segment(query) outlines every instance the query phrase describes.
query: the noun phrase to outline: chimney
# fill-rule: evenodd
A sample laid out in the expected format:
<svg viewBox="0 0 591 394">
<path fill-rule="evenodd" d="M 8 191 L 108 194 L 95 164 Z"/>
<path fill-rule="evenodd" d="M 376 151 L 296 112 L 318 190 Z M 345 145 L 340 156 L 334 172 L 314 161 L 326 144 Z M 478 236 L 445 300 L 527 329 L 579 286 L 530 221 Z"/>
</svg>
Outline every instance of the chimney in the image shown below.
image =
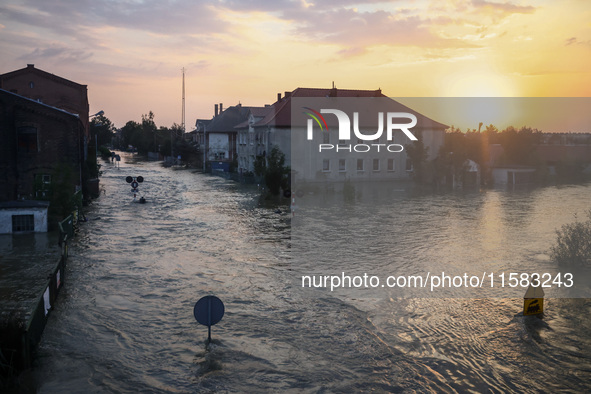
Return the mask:
<svg viewBox="0 0 591 394">
<path fill-rule="evenodd" d="M 337 97 L 337 89 L 334 83 L 334 80 L 332 83 L 332 89 L 330 90 L 329 97 Z"/>
<path fill-rule="evenodd" d="M 27 64 L 27 68 L 34 68 L 34 64 Z"/>
<path fill-rule="evenodd" d="M 277 93 L 277 101 L 280 101 L 281 99 L 281 93 Z"/>
<path fill-rule="evenodd" d="M 223 105 L 221 102 L 219 105 L 219 109 L 220 115 L 223 111 Z"/>
<path fill-rule="evenodd" d="M 284 97 L 287 98 L 291 96 L 291 92 L 286 91 L 284 94 Z"/>
<path fill-rule="evenodd" d="M 214 116 L 217 117 L 218 115 L 218 104 L 215 104 L 214 107 Z"/>
</svg>

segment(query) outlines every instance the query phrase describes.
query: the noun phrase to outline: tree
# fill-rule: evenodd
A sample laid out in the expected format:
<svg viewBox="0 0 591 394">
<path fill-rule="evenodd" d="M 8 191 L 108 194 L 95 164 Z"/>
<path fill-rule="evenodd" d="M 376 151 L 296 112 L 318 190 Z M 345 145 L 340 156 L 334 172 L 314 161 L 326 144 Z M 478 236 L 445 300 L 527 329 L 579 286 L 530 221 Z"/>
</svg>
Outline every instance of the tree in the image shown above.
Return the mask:
<svg viewBox="0 0 591 394">
<path fill-rule="evenodd" d="M 138 152 L 142 154 L 146 154 L 149 152 L 153 152 L 157 150 L 156 133 L 157 129 L 156 125 L 154 121 L 154 113 L 151 111 L 148 112 L 150 113 L 142 115 L 141 129 L 141 133 L 138 137 L 135 146 L 137 146 Z"/>
<path fill-rule="evenodd" d="M 425 166 L 428 156 L 428 147 L 425 147 L 423 143 L 421 138 L 411 144 L 405 146 L 407 157 L 411 164 L 413 169 L 413 177 L 415 181 L 420 183 L 423 181 L 425 172 Z"/>
<path fill-rule="evenodd" d="M 103 114 L 93 117 L 90 123 L 90 129 L 91 135 L 96 136 L 98 141 L 98 146 L 110 145 L 116 129 L 113 123 Z"/>
<path fill-rule="evenodd" d="M 61 220 L 68 216 L 75 208 L 74 195 L 75 189 L 73 185 L 75 183 L 74 178 L 75 174 L 71 166 L 65 163 L 59 163 L 54 169 L 52 175 L 51 192 L 49 214 L 51 217 L 51 221 L 54 222 Z"/>
<path fill-rule="evenodd" d="M 490 124 L 489 126 L 486 126 L 484 131 L 482 132 L 485 140 L 488 146 L 488 144 L 496 144 L 500 143 L 499 140 L 499 134 L 498 130 L 494 125 Z"/>
<path fill-rule="evenodd" d="M 551 249 L 551 257 L 558 263 L 566 265 L 586 265 L 591 264 L 591 209 L 587 214 L 587 220 L 583 221 L 577 221 L 562 226 L 560 230 L 557 230 L 557 242 Z"/>
<path fill-rule="evenodd" d="M 257 176 L 264 176 L 266 171 L 266 163 L 265 156 L 261 155 L 257 155 L 254 162 L 254 174 Z"/>
<path fill-rule="evenodd" d="M 289 178 L 290 168 L 285 166 L 285 154 L 275 145 L 271 150 L 267 157 L 267 166 L 264 175 L 265 183 L 269 191 L 273 195 L 279 195 L 281 188 L 286 190 L 289 189 Z"/>
<path fill-rule="evenodd" d="M 180 154 L 184 158 L 186 157 L 188 152 L 186 150 L 187 147 L 185 143 L 186 142 L 183 137 L 184 133 L 184 130 L 182 126 L 176 123 L 172 123 L 174 124 L 168 129 L 168 133 L 166 134 L 165 139 L 170 139 L 170 144 L 174 149 L 174 153 L 170 150 L 165 150 L 173 156 L 176 154 Z M 183 149 L 184 153 L 179 150 Z"/>
<path fill-rule="evenodd" d="M 463 176 L 465 168 L 465 164 L 470 157 L 470 153 L 468 149 L 468 141 L 464 133 L 452 126 L 451 129 L 447 130 L 444 137 L 444 143 L 439 152 L 438 158 L 437 175 L 441 177 L 445 176 L 457 180 L 461 183 L 463 180 Z"/>
<path fill-rule="evenodd" d="M 527 127 L 523 127 L 518 130 L 511 126 L 501 132 L 499 139 L 504 151 L 504 157 L 508 164 L 516 164 L 521 165 L 534 164 L 535 160 L 535 151 L 542 135 L 541 131 Z"/>
<path fill-rule="evenodd" d="M 141 125 L 137 122 L 133 121 L 129 121 L 122 127 L 121 131 L 122 139 L 121 144 L 123 149 L 127 149 L 129 145 L 133 145 L 133 141 L 136 141 L 135 135 L 141 133 Z"/>
<path fill-rule="evenodd" d="M 183 137 L 184 133 L 184 129 L 179 125 L 175 123 L 170 127 L 157 127 L 154 120 L 155 115 L 152 111 L 142 115 L 141 123 L 129 120 L 121 130 L 122 138 L 120 147 L 125 149 L 130 145 L 134 146 L 140 154 L 146 154 L 149 152 L 158 152 L 164 155 L 171 155 L 175 156 L 181 154 L 184 160 L 188 159 L 191 154 L 196 153 L 196 149 L 186 142 Z"/>
<path fill-rule="evenodd" d="M 154 113 L 150 110 L 148 114 L 142 114 L 142 128 L 144 132 L 155 132 L 157 128 L 155 123 L 154 120 Z"/>
</svg>

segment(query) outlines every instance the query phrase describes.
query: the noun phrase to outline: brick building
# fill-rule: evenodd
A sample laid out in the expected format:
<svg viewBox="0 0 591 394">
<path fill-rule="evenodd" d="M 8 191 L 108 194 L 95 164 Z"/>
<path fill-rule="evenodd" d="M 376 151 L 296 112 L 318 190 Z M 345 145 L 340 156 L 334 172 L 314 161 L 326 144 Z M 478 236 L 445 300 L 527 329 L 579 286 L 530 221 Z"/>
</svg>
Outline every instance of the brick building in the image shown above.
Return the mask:
<svg viewBox="0 0 591 394">
<path fill-rule="evenodd" d="M 28 64 L 27 67 L 0 75 L 0 88 L 48 105 L 54 107 L 62 109 L 72 114 L 78 115 L 83 125 L 87 141 L 89 141 L 89 104 L 87 90 L 87 85 L 80 84 L 39 69 L 35 68 L 33 64 Z"/>
<path fill-rule="evenodd" d="M 5 90 L 0 89 L 0 202 L 49 199 L 53 185 L 59 184 L 63 192 L 72 195 L 81 188 L 84 138 L 85 129 L 81 118 L 62 109 L 50 106 Z"/>
</svg>

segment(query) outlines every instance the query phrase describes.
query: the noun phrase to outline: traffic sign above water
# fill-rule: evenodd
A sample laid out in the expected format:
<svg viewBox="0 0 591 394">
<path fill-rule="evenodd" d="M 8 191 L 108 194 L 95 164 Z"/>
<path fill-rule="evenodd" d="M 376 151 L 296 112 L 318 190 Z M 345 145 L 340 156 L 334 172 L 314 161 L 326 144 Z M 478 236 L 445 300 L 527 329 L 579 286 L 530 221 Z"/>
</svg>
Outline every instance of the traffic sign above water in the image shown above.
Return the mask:
<svg viewBox="0 0 591 394">
<path fill-rule="evenodd" d="M 196 302 L 193 313 L 197 322 L 208 327 L 208 342 L 211 342 L 211 326 L 217 324 L 223 317 L 225 310 L 223 302 L 218 297 L 211 295 L 200 298 L 200 300 Z"/>
</svg>

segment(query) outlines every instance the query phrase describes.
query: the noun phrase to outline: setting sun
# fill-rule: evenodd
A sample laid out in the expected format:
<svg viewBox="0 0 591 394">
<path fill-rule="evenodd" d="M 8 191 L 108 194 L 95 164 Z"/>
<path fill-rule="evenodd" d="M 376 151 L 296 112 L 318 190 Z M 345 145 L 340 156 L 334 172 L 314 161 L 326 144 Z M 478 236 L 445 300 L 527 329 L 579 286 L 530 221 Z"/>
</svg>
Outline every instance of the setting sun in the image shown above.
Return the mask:
<svg viewBox="0 0 591 394">
<path fill-rule="evenodd" d="M 464 73 L 452 74 L 442 85 L 443 87 L 441 96 L 461 97 L 513 97 L 521 95 L 516 85 L 511 81 L 510 77 L 498 73 L 476 70 L 478 71 L 469 71 Z"/>
</svg>

